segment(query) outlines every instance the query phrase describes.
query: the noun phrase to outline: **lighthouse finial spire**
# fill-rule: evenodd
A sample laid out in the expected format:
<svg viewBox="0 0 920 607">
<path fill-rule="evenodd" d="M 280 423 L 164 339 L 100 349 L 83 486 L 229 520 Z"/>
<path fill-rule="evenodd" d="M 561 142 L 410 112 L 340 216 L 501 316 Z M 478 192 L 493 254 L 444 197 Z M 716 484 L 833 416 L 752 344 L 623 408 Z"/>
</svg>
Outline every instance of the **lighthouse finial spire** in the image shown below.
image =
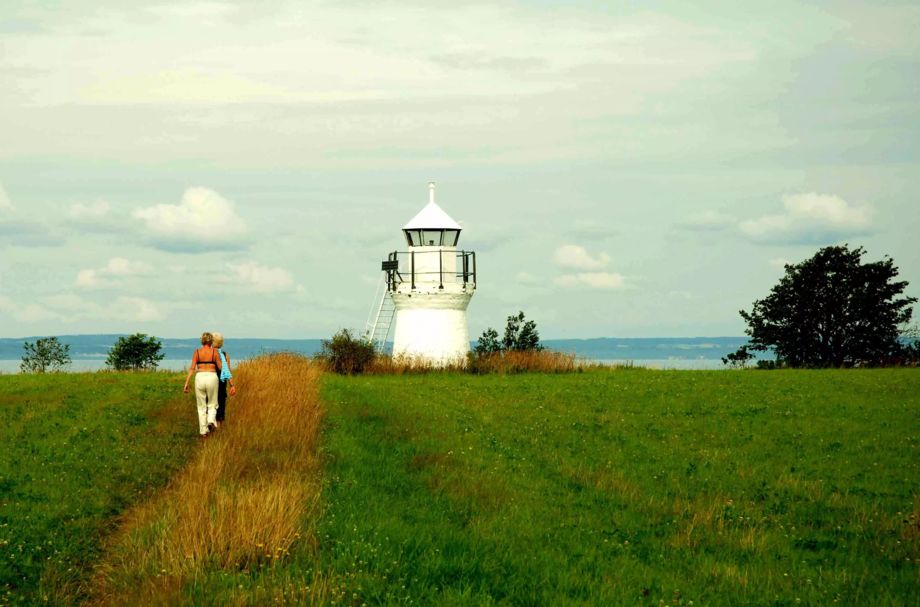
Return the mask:
<svg viewBox="0 0 920 607">
<path fill-rule="evenodd" d="M 428 184 L 429 190 L 429 202 L 434 204 L 435 200 L 435 182 L 431 180 Z"/>
</svg>

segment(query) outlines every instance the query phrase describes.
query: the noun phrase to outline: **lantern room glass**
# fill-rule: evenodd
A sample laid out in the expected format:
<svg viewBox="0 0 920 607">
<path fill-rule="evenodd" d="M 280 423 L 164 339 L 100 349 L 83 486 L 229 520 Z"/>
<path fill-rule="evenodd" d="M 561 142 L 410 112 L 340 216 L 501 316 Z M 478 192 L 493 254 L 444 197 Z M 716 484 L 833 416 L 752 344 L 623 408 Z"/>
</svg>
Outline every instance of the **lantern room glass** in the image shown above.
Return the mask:
<svg viewBox="0 0 920 607">
<path fill-rule="evenodd" d="M 415 229 L 404 230 L 405 237 L 408 245 L 413 247 L 424 246 L 456 246 L 459 238 L 460 230 L 454 229 L 429 229 L 425 230 Z"/>
</svg>

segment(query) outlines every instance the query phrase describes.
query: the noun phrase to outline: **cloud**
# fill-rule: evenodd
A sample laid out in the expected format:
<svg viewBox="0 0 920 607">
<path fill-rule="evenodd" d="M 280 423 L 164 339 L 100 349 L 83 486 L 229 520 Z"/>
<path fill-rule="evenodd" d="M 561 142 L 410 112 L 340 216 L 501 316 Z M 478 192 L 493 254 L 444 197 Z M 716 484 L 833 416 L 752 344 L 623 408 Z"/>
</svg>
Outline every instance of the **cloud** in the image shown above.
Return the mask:
<svg viewBox="0 0 920 607">
<path fill-rule="evenodd" d="M 802 193 L 783 197 L 783 201 L 785 210 L 784 214 L 764 216 L 754 220 L 742 221 L 739 226 L 742 233 L 754 242 L 774 244 L 822 244 L 836 241 L 848 237 L 869 234 L 872 230 L 872 209 L 867 206 L 853 206 L 838 196 L 814 193 Z"/>
<path fill-rule="evenodd" d="M 672 290 L 667 293 L 667 295 L 669 298 L 689 301 L 699 299 L 699 296 L 689 291 L 683 290 Z"/>
<path fill-rule="evenodd" d="M 585 270 L 598 270 L 607 266 L 610 260 L 609 256 L 602 253 L 597 256 L 593 256 L 583 247 L 576 245 L 564 245 L 556 249 L 554 259 L 557 265 L 561 267 Z"/>
<path fill-rule="evenodd" d="M 583 247 L 576 245 L 564 245 L 557 248 L 554 254 L 554 259 L 557 265 L 561 267 L 585 271 L 559 275 L 553 279 L 553 283 L 558 286 L 568 288 L 580 287 L 601 290 L 609 290 L 623 288 L 624 280 L 621 274 L 613 272 L 605 272 L 597 271 L 607 266 L 610 261 L 609 256 L 603 253 L 596 255 L 592 255 Z"/>
<path fill-rule="evenodd" d="M 0 222 L 0 245 L 16 245 L 24 247 L 55 247 L 64 244 L 65 238 L 56 230 L 47 225 L 38 222 L 22 220 L 8 220 Z"/>
<path fill-rule="evenodd" d="M 37 303 L 32 303 L 25 305 L 20 305 L 9 297 L 4 296 L 0 296 L 0 310 L 6 313 L 19 322 L 28 323 L 42 322 L 62 319 L 61 315 Z"/>
<path fill-rule="evenodd" d="M 791 263 L 790 261 L 784 258 L 773 258 L 768 261 L 768 263 L 770 266 L 778 268 L 783 268 L 787 265 Z"/>
<path fill-rule="evenodd" d="M 555 285 L 568 288 L 583 287 L 599 290 L 612 290 L 619 289 L 624 287 L 624 279 L 622 275 L 618 273 L 602 272 L 582 272 L 580 273 L 570 274 L 557 276 L 554 280 Z"/>
<path fill-rule="evenodd" d="M 680 226 L 685 229 L 693 231 L 708 232 L 712 232 L 724 230 L 731 227 L 737 223 L 737 219 L 729 215 L 716 211 L 709 210 L 702 213 L 692 216 Z"/>
<path fill-rule="evenodd" d="M 145 298 L 122 296 L 104 306 L 71 293 L 64 293 L 41 298 L 38 302 L 21 305 L 10 299 L 0 297 L 0 309 L 12 315 L 17 321 L 25 323 L 38 323 L 50 321 L 70 323 L 82 320 L 97 320 L 101 318 L 132 322 L 147 322 L 164 320 L 165 316 L 160 305 Z"/>
<path fill-rule="evenodd" d="M 145 262 L 139 261 L 133 261 L 120 257 L 110 258 L 105 267 L 97 269 L 85 269 L 78 272 L 75 285 L 82 288 L 102 288 L 115 286 L 115 282 L 107 279 L 114 277 L 125 277 L 152 274 L 154 270 L 153 266 Z"/>
<path fill-rule="evenodd" d="M 576 220 L 573 229 L 567 232 L 576 239 L 581 241 L 588 240 L 604 240 L 616 235 L 618 231 L 610 226 L 610 224 L 587 220 Z"/>
<path fill-rule="evenodd" d="M 523 285 L 530 286 L 537 286 L 543 284 L 544 281 L 539 277 L 527 272 L 519 272 L 515 277 L 516 282 Z"/>
<path fill-rule="evenodd" d="M 228 268 L 234 273 L 234 282 L 247 290 L 259 293 L 267 293 L 287 291 L 298 289 L 302 291 L 299 285 L 295 285 L 292 275 L 284 268 L 263 266 L 253 262 L 245 262 L 237 264 L 227 264 Z"/>
<path fill-rule="evenodd" d="M 104 200 L 98 200 L 91 203 L 75 203 L 70 208 L 68 214 L 69 218 L 83 221 L 90 220 L 99 220 L 107 216 L 111 208 L 111 204 Z"/>
<path fill-rule="evenodd" d="M 531 56 L 492 56 L 486 53 L 474 52 L 458 52 L 431 56 L 430 60 L 434 63 L 452 69 L 464 70 L 479 69 L 493 70 L 517 74 L 523 72 L 541 69 L 548 66 L 547 60 L 541 57 Z"/>
<path fill-rule="evenodd" d="M 234 249 L 245 247 L 248 228 L 236 212 L 233 203 L 216 192 L 205 187 L 192 187 L 185 191 L 180 203 L 173 205 L 163 204 L 136 210 L 133 216 L 143 222 L 145 230 L 153 245 L 165 250 L 184 252 L 199 252 L 209 250 Z"/>
<path fill-rule="evenodd" d="M 15 209 L 10 198 L 3 186 L 0 182 L 0 210 L 4 210 L 11 211 Z"/>
<path fill-rule="evenodd" d="M 128 320 L 142 322 L 146 322 L 163 320 L 165 317 L 158 306 L 153 301 L 138 297 L 120 297 L 115 302 L 114 309 L 119 317 Z"/>
</svg>

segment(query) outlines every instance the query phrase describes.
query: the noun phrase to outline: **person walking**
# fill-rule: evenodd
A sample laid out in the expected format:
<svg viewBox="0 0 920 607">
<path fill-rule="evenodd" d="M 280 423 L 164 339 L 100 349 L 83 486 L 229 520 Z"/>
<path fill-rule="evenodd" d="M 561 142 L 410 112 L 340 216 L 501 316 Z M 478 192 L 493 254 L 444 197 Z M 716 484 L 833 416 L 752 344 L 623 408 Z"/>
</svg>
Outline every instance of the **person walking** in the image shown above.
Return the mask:
<svg viewBox="0 0 920 607">
<path fill-rule="evenodd" d="M 218 396 L 218 403 L 215 420 L 215 426 L 220 427 L 221 423 L 225 420 L 228 391 L 231 396 L 235 394 L 236 390 L 233 380 L 229 354 L 223 350 L 224 340 L 222 334 L 218 332 L 213 332 L 213 345 L 217 350 L 222 363 L 221 370 L 219 375 Z"/>
<path fill-rule="evenodd" d="M 213 335 L 209 332 L 204 332 L 201 337 L 201 347 L 194 351 L 183 391 L 188 394 L 191 377 L 195 373 L 195 391 L 199 423 L 199 434 L 201 438 L 207 437 L 209 433 L 215 426 L 216 413 L 218 402 L 217 396 L 219 380 L 219 373 L 222 367 L 221 361 L 216 348 L 213 347 Z"/>
</svg>

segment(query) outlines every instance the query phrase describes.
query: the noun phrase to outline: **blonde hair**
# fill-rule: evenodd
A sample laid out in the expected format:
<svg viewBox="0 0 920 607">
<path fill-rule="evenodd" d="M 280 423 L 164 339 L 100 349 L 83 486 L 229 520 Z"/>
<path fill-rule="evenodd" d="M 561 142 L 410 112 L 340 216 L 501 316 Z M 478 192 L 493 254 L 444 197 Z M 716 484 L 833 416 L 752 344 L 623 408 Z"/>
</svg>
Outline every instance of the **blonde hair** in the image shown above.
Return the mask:
<svg viewBox="0 0 920 607">
<path fill-rule="evenodd" d="M 213 342 L 213 346 L 218 348 L 223 347 L 224 339 L 221 333 L 217 332 L 212 332 Z"/>
<path fill-rule="evenodd" d="M 213 342 L 214 336 L 209 332 L 204 332 L 201 336 L 201 345 L 211 345 Z"/>
</svg>

